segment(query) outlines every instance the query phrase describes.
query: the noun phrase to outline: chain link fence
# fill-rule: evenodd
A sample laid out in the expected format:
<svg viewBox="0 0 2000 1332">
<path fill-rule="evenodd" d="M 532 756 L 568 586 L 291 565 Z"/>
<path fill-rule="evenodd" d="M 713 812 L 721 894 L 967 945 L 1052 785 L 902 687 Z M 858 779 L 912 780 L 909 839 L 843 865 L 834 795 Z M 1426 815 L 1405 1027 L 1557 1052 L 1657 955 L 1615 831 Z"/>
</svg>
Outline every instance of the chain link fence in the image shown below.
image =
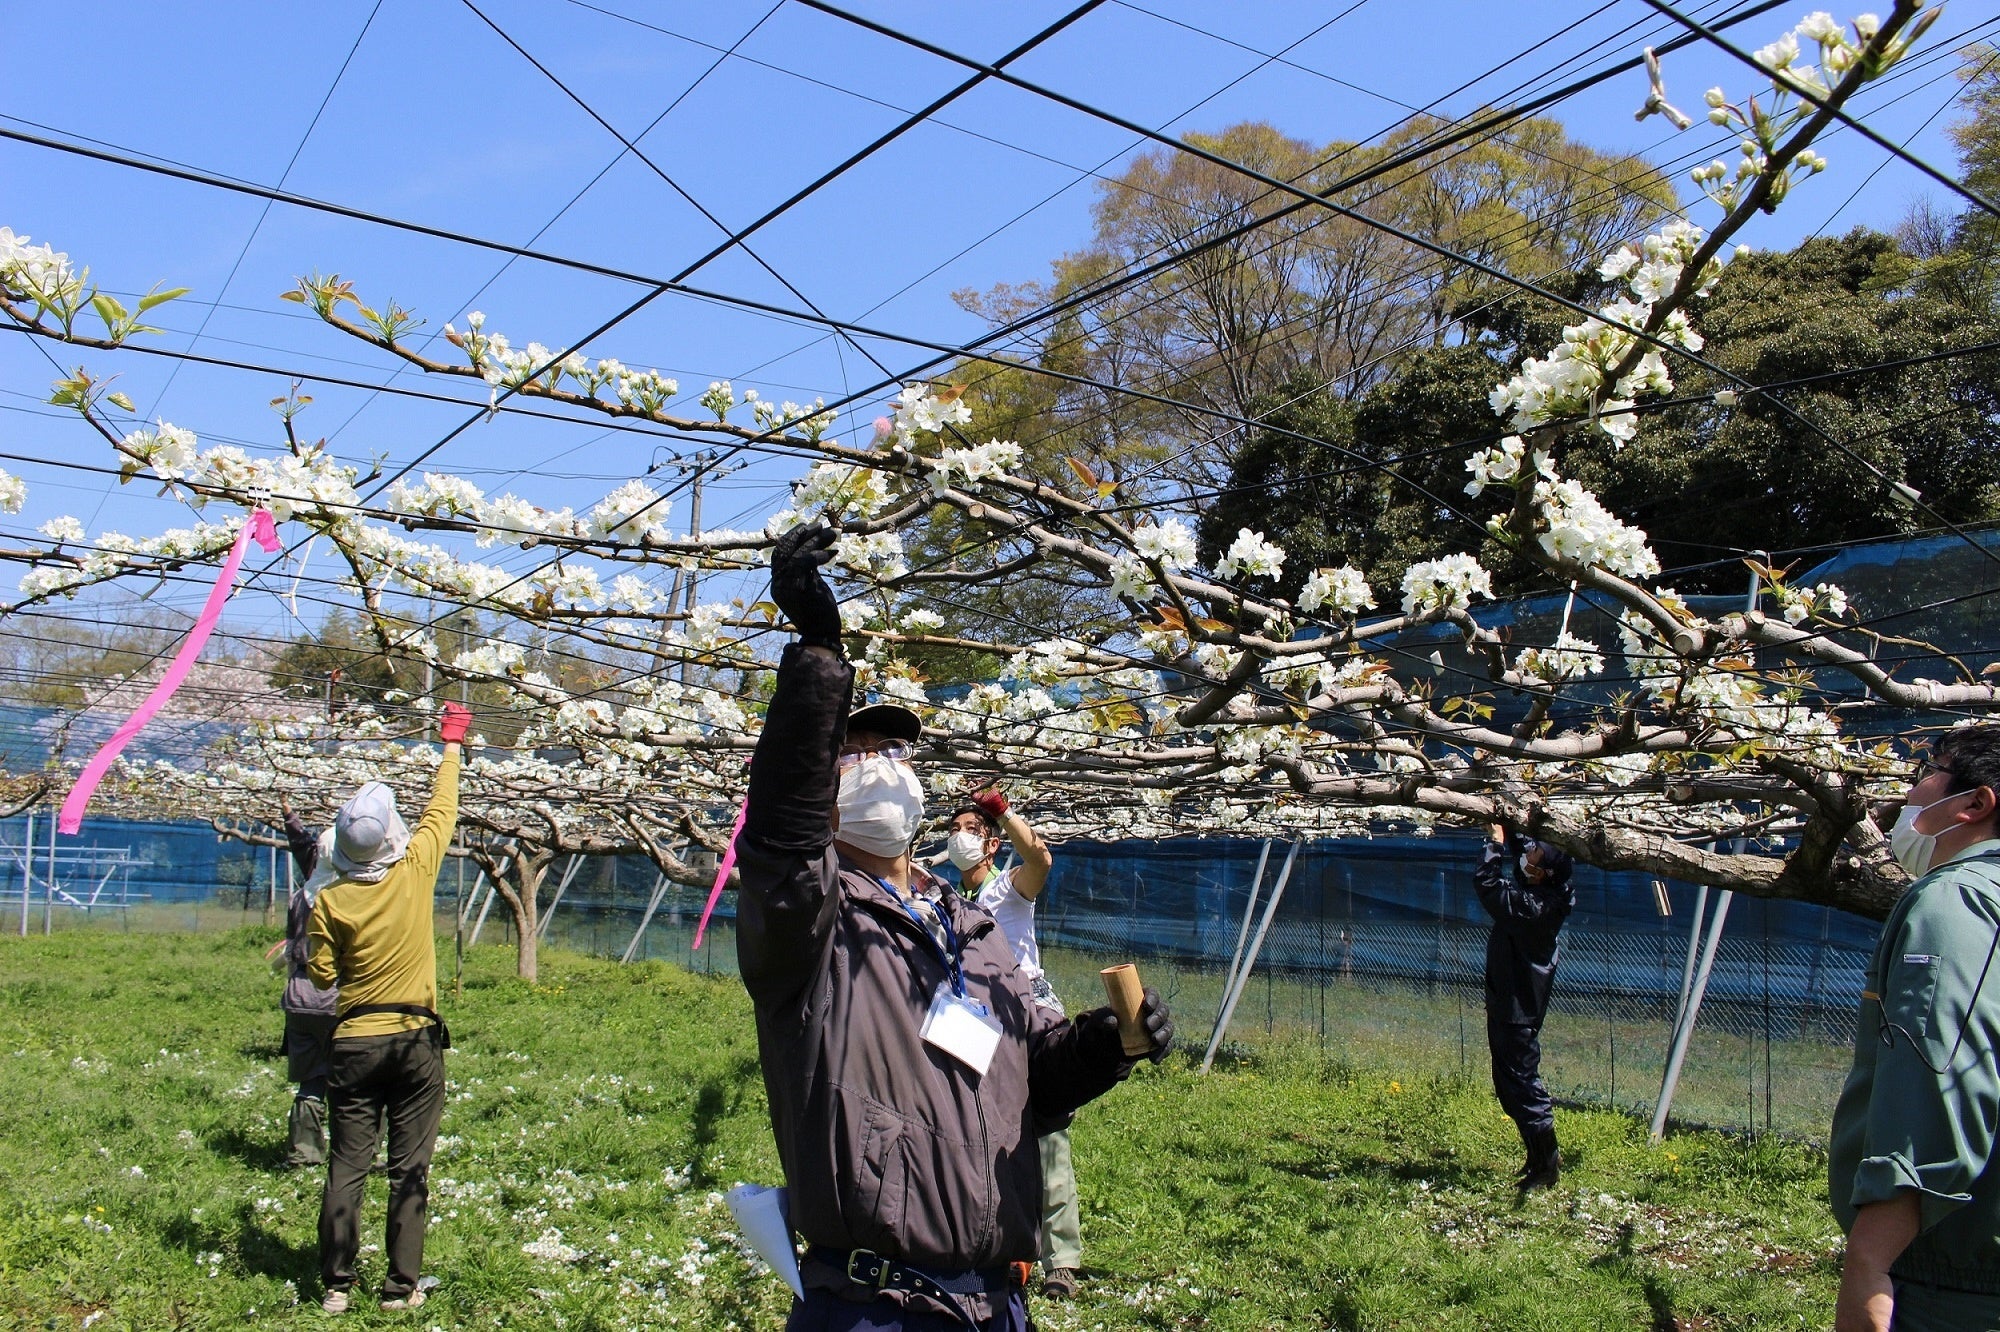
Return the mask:
<svg viewBox="0 0 2000 1332">
<path fill-rule="evenodd" d="M 1038 911 L 1045 966 L 1058 992 L 1074 1007 L 1101 1003 L 1098 968 L 1132 960 L 1172 1004 L 1181 1041 L 1199 1055 L 1210 1043 L 1234 957 L 1266 928 L 1218 1057 L 1310 1047 L 1406 1079 L 1488 1076 L 1482 982 L 1487 928 L 1470 885 L 1477 840 L 1445 837 L 1303 845 L 1275 911 L 1270 903 L 1288 848 L 1222 840 L 1059 846 L 1057 871 Z M 1875 923 L 1799 904 L 1736 898 L 1728 913 L 1672 1105 L 1676 1120 L 1822 1140 L 1851 1057 L 1861 978 L 1874 941 Z M 1691 965 L 1695 906 L 1715 893 L 1579 868 L 1579 908 L 1565 928 L 1552 1010 L 1543 1036 L 1545 1077 L 1557 1097 L 1652 1116 Z M 43 816 L 31 836 L 22 818 L 0 824 L 0 929 L 202 930 L 281 922 L 290 873 L 284 854 L 222 841 L 206 825 L 89 821 L 82 838 L 58 840 L 51 861 Z M 734 903 L 726 896 L 701 950 L 691 946 L 706 892 L 662 884 L 650 863 L 630 856 L 582 863 L 546 923 L 544 942 L 603 956 L 659 960 L 705 973 L 734 974 Z M 512 947 L 512 919 L 471 866 L 452 863 L 438 883 L 440 936 L 478 931 L 478 947 Z M 566 865 L 556 862 L 544 891 L 545 910 Z"/>
</svg>

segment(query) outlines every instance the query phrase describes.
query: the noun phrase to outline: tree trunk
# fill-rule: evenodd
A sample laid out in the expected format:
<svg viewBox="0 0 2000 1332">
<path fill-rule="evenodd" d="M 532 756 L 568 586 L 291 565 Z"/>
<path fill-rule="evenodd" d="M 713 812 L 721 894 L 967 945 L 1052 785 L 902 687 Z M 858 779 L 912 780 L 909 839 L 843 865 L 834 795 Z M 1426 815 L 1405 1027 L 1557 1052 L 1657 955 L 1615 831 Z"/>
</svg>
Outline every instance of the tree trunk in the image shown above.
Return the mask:
<svg viewBox="0 0 2000 1332">
<path fill-rule="evenodd" d="M 524 848 L 517 852 L 506 876 L 512 880 L 505 893 L 515 921 L 517 938 L 517 976 L 531 983 L 538 981 L 539 893 L 553 854 L 540 848 L 530 852 Z"/>
</svg>

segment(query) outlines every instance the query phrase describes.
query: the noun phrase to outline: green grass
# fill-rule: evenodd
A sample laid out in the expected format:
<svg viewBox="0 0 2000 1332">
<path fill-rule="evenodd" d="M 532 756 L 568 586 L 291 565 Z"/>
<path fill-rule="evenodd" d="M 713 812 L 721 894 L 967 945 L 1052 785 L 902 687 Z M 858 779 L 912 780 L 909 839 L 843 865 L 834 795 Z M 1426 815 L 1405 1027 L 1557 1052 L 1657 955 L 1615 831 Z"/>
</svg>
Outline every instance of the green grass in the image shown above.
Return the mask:
<svg viewBox="0 0 2000 1332">
<path fill-rule="evenodd" d="M 1311 1043 L 1269 1043 L 1201 1078 L 1182 1056 L 1148 1068 L 1081 1115 L 1073 1136 L 1085 1206 L 1086 1294 L 1077 1304 L 1036 1308 L 1047 1332 L 1102 1328 L 1719 1329 L 1823 1324 L 1832 1304 L 1838 1239 L 1824 1203 L 1823 1157 L 1793 1142 L 1687 1134 L 1649 1148 L 1641 1123 L 1611 1112 L 1562 1112 L 1558 1124 L 1571 1165 L 1561 1189 L 1519 1202 L 1509 1184 L 1519 1144 L 1480 1080 L 1328 1058 Z M 0 943 L 0 1326 L 117 1329 L 315 1326 L 317 1178 L 278 1174 L 290 1093 L 277 1054 L 276 982 L 257 959 L 269 930 L 195 935 L 78 931 Z M 463 999 L 446 1001 L 455 1039 L 425 1266 L 444 1282 L 419 1315 L 349 1314 L 343 1327 L 777 1328 L 784 1316 L 781 1286 L 745 1263 L 716 1192 L 739 1180 L 777 1180 L 747 1003 L 738 983 L 652 963 L 627 967 L 551 949 L 536 988 L 512 979 L 512 949 L 484 945 L 470 955 Z M 371 1180 L 368 1240 L 378 1245 L 383 1183 Z M 364 1251 L 363 1282 L 380 1282 L 382 1256 Z"/>
</svg>

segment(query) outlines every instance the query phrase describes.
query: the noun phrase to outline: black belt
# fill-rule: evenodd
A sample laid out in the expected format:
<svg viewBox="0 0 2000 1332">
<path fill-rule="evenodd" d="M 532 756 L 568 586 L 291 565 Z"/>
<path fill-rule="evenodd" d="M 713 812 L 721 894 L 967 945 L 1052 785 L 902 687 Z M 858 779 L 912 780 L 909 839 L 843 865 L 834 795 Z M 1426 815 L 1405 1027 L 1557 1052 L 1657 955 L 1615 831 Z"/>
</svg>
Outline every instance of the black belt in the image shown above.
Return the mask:
<svg viewBox="0 0 2000 1332">
<path fill-rule="evenodd" d="M 957 1297 L 970 1294 L 1006 1292 L 1014 1281 L 1014 1269 L 1009 1266 L 944 1273 L 928 1272 L 865 1248 L 845 1252 L 828 1246 L 813 1245 L 808 1248 L 806 1258 L 843 1275 L 850 1284 L 877 1292 L 891 1290 L 924 1296 L 955 1312 L 972 1332 L 979 1332 L 979 1326 Z"/>
<path fill-rule="evenodd" d="M 451 1042 L 448 1028 L 443 1019 L 433 1010 L 425 1006 L 413 1004 L 378 1003 L 357 1005 L 340 1014 L 335 1026 L 336 1036 L 340 1026 L 358 1017 L 379 1014 L 396 1014 L 428 1019 L 434 1025 L 443 1049 L 451 1049 Z"/>
</svg>

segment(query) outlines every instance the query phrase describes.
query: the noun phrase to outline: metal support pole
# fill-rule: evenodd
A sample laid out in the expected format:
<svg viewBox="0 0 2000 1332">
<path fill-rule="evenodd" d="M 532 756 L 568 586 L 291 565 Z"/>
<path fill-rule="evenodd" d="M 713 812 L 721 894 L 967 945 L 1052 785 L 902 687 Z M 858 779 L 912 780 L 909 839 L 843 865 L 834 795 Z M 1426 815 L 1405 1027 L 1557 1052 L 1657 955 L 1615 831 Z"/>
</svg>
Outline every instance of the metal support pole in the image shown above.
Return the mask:
<svg viewBox="0 0 2000 1332">
<path fill-rule="evenodd" d="M 1208 1034 L 1208 1058 L 1202 1059 L 1202 1068 L 1208 1068 L 1208 1062 L 1216 1057 L 1216 1044 L 1222 1040 L 1222 1013 L 1236 987 L 1236 970 L 1244 961 L 1244 946 L 1250 942 L 1250 922 L 1256 918 L 1256 898 L 1264 889 L 1264 866 L 1270 863 L 1270 838 L 1264 838 L 1264 850 L 1260 850 L 1256 859 L 1256 874 L 1250 877 L 1250 902 L 1244 905 L 1244 924 L 1236 933 L 1236 952 L 1230 953 L 1230 969 L 1222 981 L 1222 1002 L 1216 1005 L 1216 1026 Z"/>
<path fill-rule="evenodd" d="M 1291 845 L 1285 861 L 1243 963 L 1237 986 L 1226 1000 L 1202 1066 L 1203 1073 L 1209 1070 L 1215 1053 L 1224 1037 L 1237 1003 L 1241 997 L 1281 900 L 1301 844 L 1295 841 Z"/>
<path fill-rule="evenodd" d="M 32 809 L 27 812 L 22 851 L 22 865 L 23 869 L 20 937 L 27 938 L 29 931 L 29 907 L 32 885 L 32 855 L 34 824 L 34 814 Z"/>
<path fill-rule="evenodd" d="M 638 927 L 620 958 L 621 965 L 632 961 L 668 887 L 669 881 L 665 873 L 660 873 Z"/>
<path fill-rule="evenodd" d="M 1715 911 L 1693 981 L 1685 1011 L 1676 1026 L 1650 1131 L 1650 1141 L 1657 1143 L 1662 1139 L 1673 1098 L 1709 980 L 1733 893 L 1723 889 L 1718 895 Z"/>
<path fill-rule="evenodd" d="M 48 858 L 44 916 L 44 936 L 51 934 L 53 901 L 57 886 L 56 881 L 56 837 L 60 820 L 52 815 L 49 821 L 49 854 Z"/>
<path fill-rule="evenodd" d="M 455 999 L 462 997 L 462 981 L 465 935 L 464 931 L 465 917 L 465 888 L 463 878 L 465 856 L 461 854 L 457 859 L 454 907 L 455 922 L 454 939 L 454 968 L 453 991 Z"/>
<path fill-rule="evenodd" d="M 1679 1025 L 1686 1011 L 1698 956 L 1709 891 L 1707 885 L 1698 885 L 1690 937 L 1684 964 L 1684 970 L 1675 1015 L 1675 1026 Z"/>
<path fill-rule="evenodd" d="M 558 888 L 547 909 L 537 921 L 536 932 L 538 940 L 546 937 L 549 924 L 563 896 L 575 875 L 583 859 L 582 853 L 574 853 L 559 882 Z"/>
<path fill-rule="evenodd" d="M 475 947 L 498 890 L 497 874 L 493 879 L 488 892 L 467 942 L 467 947 Z M 504 873 L 511 863 L 511 856 L 508 861 L 503 861 L 499 872 Z"/>
</svg>

